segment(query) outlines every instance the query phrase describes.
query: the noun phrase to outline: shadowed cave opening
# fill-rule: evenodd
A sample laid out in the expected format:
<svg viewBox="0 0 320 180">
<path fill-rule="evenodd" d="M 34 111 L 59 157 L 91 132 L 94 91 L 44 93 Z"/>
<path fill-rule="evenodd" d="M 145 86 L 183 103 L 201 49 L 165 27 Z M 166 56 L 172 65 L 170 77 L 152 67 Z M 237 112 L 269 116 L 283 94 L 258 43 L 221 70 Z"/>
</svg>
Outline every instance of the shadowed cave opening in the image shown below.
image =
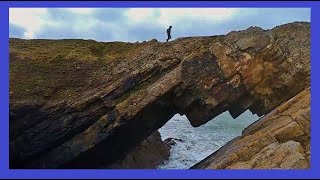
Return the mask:
<svg viewBox="0 0 320 180">
<path fill-rule="evenodd" d="M 185 115 L 176 114 L 164 125 L 158 130 L 161 135 L 161 139 L 164 141 L 169 138 L 173 138 L 175 143 L 175 144 L 171 146 L 169 159 L 164 161 L 165 162 L 157 167 L 159 169 L 189 169 L 190 167 L 204 159 L 216 151 L 228 142 L 236 137 L 241 135 L 242 131 L 247 127 L 262 117 L 253 114 L 249 109 L 234 119 L 227 110 L 224 112 L 205 124 L 198 127 L 193 127 Z"/>
</svg>

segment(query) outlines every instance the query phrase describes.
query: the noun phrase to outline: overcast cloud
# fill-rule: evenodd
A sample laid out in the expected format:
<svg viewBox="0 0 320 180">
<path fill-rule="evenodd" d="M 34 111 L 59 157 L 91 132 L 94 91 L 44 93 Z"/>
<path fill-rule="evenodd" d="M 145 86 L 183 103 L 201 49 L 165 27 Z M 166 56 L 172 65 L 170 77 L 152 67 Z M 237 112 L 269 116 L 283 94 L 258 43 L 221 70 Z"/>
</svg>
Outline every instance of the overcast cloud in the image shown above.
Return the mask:
<svg viewBox="0 0 320 180">
<path fill-rule="evenodd" d="M 242 30 L 252 26 L 258 26 L 265 29 L 269 29 L 282 24 L 297 21 L 305 21 L 310 22 L 310 18 L 311 12 L 309 8 L 10 8 L 9 13 L 9 28 L 10 37 L 15 37 L 27 39 L 69 39 L 73 38 L 82 39 L 93 39 L 99 41 L 127 41 L 132 42 L 149 40 L 155 38 L 161 41 L 165 41 L 166 37 L 165 32 L 169 25 L 173 25 L 172 32 L 172 39 L 189 36 L 201 36 L 225 34 L 233 30 Z"/>
</svg>

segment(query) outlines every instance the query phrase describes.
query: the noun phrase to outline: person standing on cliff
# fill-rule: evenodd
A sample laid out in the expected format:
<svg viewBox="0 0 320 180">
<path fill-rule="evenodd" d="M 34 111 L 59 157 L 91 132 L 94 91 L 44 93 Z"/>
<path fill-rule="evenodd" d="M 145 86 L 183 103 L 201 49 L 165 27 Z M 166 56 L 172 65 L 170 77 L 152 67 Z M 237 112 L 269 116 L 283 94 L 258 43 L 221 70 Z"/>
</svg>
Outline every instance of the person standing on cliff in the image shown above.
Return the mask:
<svg viewBox="0 0 320 180">
<path fill-rule="evenodd" d="M 171 39 L 171 30 L 172 26 L 168 26 L 170 27 L 167 29 L 167 33 L 168 39 L 167 37 L 167 41 L 168 43 L 169 39 Z"/>
</svg>

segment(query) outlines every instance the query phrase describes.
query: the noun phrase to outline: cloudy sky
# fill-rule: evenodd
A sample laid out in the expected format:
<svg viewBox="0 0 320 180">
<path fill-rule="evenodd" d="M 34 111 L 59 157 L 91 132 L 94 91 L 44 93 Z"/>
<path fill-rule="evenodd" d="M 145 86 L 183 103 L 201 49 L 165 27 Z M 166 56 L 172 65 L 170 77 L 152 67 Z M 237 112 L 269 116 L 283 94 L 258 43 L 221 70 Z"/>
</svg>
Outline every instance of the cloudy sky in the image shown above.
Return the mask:
<svg viewBox="0 0 320 180">
<path fill-rule="evenodd" d="M 93 39 L 99 41 L 127 41 L 131 42 L 149 40 L 155 38 L 161 41 L 165 41 L 166 37 L 166 30 L 170 24 L 173 26 L 172 31 L 172 39 L 189 36 L 201 36 L 225 34 L 233 30 L 240 30 L 245 29 L 251 26 L 258 26 L 265 29 L 269 29 L 285 23 L 297 21 L 310 21 L 311 12 L 309 8 L 10 8 L 9 13 L 9 31 L 10 37 L 15 37 L 29 39 L 69 39 L 73 38 L 82 39 Z"/>
</svg>

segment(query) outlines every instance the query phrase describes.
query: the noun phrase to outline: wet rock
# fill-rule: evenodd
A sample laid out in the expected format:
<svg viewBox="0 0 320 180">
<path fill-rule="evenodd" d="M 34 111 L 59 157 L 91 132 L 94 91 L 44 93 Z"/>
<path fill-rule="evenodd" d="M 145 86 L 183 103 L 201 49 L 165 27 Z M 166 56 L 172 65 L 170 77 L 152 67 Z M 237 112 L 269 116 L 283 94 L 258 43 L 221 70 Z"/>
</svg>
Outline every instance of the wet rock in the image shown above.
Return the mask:
<svg viewBox="0 0 320 180">
<path fill-rule="evenodd" d="M 164 140 L 165 143 L 169 145 L 169 147 L 174 146 L 172 145 L 176 145 L 176 141 L 180 142 L 184 142 L 184 140 L 177 138 L 168 138 Z"/>
<path fill-rule="evenodd" d="M 172 138 L 171 138 L 167 138 L 169 139 L 165 139 L 164 142 L 170 147 L 177 144 L 176 143 Z"/>
</svg>

